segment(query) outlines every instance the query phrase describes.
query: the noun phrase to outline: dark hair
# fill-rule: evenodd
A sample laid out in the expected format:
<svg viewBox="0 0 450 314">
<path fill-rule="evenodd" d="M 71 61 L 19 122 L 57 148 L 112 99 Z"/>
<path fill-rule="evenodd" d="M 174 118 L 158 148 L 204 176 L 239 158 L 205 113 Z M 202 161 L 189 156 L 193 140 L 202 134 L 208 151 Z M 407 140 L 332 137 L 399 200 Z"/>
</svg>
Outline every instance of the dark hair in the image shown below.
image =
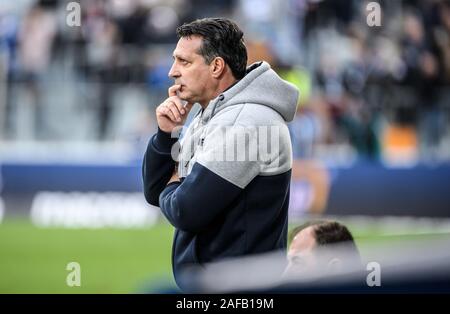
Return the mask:
<svg viewBox="0 0 450 314">
<path fill-rule="evenodd" d="M 336 221 L 318 220 L 306 223 L 293 229 L 291 233 L 289 238 L 289 242 L 291 242 L 297 234 L 308 227 L 313 226 L 314 234 L 316 242 L 318 246 L 343 242 L 355 243 L 353 237 L 351 233 L 346 226 Z"/>
<path fill-rule="evenodd" d="M 243 78 L 246 72 L 247 60 L 247 52 L 243 38 L 243 33 L 237 25 L 230 20 L 222 18 L 203 18 L 183 25 L 177 28 L 176 33 L 179 38 L 197 35 L 202 37 L 202 45 L 199 52 L 208 64 L 216 57 L 222 57 L 231 70 L 234 77 L 237 79 Z"/>
<path fill-rule="evenodd" d="M 343 251 L 333 252 L 348 262 L 360 262 L 360 254 L 353 237 L 351 233 L 346 226 L 336 221 L 318 220 L 316 221 L 311 221 L 293 229 L 289 238 L 291 244 L 294 237 L 301 231 L 311 226 L 313 227 L 314 236 L 318 247 L 336 244 L 344 245 L 349 250 Z"/>
</svg>

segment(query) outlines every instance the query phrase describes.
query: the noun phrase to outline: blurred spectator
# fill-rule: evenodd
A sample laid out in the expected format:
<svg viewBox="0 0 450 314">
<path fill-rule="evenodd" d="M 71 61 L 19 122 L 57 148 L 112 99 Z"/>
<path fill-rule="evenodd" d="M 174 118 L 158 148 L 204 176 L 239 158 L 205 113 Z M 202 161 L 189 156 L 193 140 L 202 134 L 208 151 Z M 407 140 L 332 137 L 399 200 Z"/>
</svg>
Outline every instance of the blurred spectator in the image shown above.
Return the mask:
<svg viewBox="0 0 450 314">
<path fill-rule="evenodd" d="M 300 159 L 322 158 L 324 151 L 346 150 L 349 157 L 377 160 L 388 150 L 397 155 L 396 161 L 411 162 L 418 154 L 421 161 L 442 161 L 450 159 L 450 147 L 446 141 L 450 134 L 449 120 L 450 100 L 450 0 L 429 0 L 379 1 L 382 11 L 382 26 L 370 28 L 366 23 L 368 1 L 298 0 L 243 1 L 199 0 L 143 1 L 97 0 L 80 2 L 82 11 L 81 27 L 68 27 L 65 23 L 66 1 L 40 0 L 30 7 L 23 3 L 0 5 L 0 128 L 4 139 L 62 139 L 83 138 L 91 140 L 125 140 L 131 136 L 116 136 L 122 127 L 122 134 L 149 130 L 124 121 L 154 121 L 154 106 L 161 102 L 171 81 L 166 75 L 171 62 L 166 53 L 172 50 L 176 40 L 174 33 L 175 27 L 186 21 L 207 16 L 225 16 L 234 19 L 245 27 L 249 60 L 263 59 L 275 66 L 280 62 L 279 74 L 300 88 L 301 101 L 296 117 L 290 126 L 294 157 Z M 399 153 L 394 143 L 408 143 L 407 154 Z M 63 113 L 71 117 L 63 120 L 56 116 Z"/>
<path fill-rule="evenodd" d="M 107 134 L 107 128 L 109 124 L 112 109 L 111 98 L 114 88 L 114 83 L 116 83 L 115 70 L 117 66 L 119 33 L 117 25 L 114 22 L 107 14 L 104 1 L 94 1 L 86 3 L 85 16 L 83 20 L 82 27 L 83 35 L 87 43 L 85 47 L 86 51 L 86 60 L 89 71 L 88 72 L 90 81 L 97 86 L 98 100 L 98 133 L 99 139 L 105 139 Z"/>
<path fill-rule="evenodd" d="M 17 38 L 18 26 L 19 22 L 17 17 L 7 11 L 3 11 L 0 6 L 0 139 L 2 135 L 6 138 L 6 133 L 10 128 L 10 112 L 9 107 L 10 89 L 11 91 L 10 77 L 14 67 L 16 56 Z"/>
<path fill-rule="evenodd" d="M 50 65 L 53 42 L 57 31 L 56 17 L 52 6 L 49 7 L 45 1 L 34 4 L 20 23 L 18 34 L 18 67 L 12 78 L 13 83 L 17 83 L 20 88 L 15 92 L 24 94 L 25 102 L 29 104 L 29 109 L 33 113 L 34 119 L 30 128 L 37 138 L 42 138 L 48 131 L 47 121 L 49 115 L 44 112 L 45 102 L 43 98 L 43 92 L 46 87 L 44 77 Z M 22 102 L 8 102 L 8 117 L 13 109 L 16 114 L 16 129 L 20 121 L 19 106 L 22 106 Z"/>
<path fill-rule="evenodd" d="M 403 50 L 403 58 L 406 64 L 406 74 L 402 82 L 411 88 L 407 92 L 415 96 L 416 102 L 404 109 L 403 113 L 411 117 L 410 123 L 418 122 L 418 130 L 421 138 L 422 148 L 430 158 L 434 159 L 436 155 L 435 148 L 439 145 L 441 130 L 444 126 L 441 119 L 442 115 L 438 107 L 439 103 L 438 97 L 439 95 L 439 72 L 437 56 L 435 49 L 435 45 L 432 37 L 427 37 L 424 23 L 420 16 L 416 13 L 411 12 L 406 14 L 404 22 L 404 33 L 402 42 Z"/>
</svg>

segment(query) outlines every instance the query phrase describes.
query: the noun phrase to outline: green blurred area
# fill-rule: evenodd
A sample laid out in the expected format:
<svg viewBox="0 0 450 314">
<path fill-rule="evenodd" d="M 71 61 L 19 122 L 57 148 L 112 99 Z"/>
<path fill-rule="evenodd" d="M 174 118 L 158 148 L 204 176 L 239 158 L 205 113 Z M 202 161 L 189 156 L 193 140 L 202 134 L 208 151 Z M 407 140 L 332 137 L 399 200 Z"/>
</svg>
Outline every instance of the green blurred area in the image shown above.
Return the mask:
<svg viewBox="0 0 450 314">
<path fill-rule="evenodd" d="M 151 293 L 168 287 L 174 284 L 171 272 L 171 248 L 173 228 L 166 224 L 159 224 L 147 229 L 81 229 L 39 228 L 34 226 L 26 219 L 5 220 L 0 226 L 0 293 Z M 66 277 L 71 272 L 66 270 L 67 263 L 74 261 L 80 263 L 81 273 L 81 287 L 69 287 L 66 283 Z"/>
<path fill-rule="evenodd" d="M 174 286 L 171 269 L 171 252 L 173 228 L 164 222 L 147 229 L 81 229 L 41 228 L 32 225 L 28 219 L 22 219 L 8 219 L 0 225 L 0 293 L 146 293 L 165 292 Z M 415 230 L 409 230 L 409 234 L 393 235 L 386 235 L 386 231 L 379 228 L 362 228 L 350 226 L 363 258 L 374 245 L 390 244 L 402 241 L 415 241 L 446 238 L 450 240 L 450 233 L 422 233 L 414 234 Z M 70 271 L 66 270 L 67 263 L 75 261 L 79 263 L 81 268 L 81 287 L 69 287 L 66 283 L 66 278 Z"/>
</svg>

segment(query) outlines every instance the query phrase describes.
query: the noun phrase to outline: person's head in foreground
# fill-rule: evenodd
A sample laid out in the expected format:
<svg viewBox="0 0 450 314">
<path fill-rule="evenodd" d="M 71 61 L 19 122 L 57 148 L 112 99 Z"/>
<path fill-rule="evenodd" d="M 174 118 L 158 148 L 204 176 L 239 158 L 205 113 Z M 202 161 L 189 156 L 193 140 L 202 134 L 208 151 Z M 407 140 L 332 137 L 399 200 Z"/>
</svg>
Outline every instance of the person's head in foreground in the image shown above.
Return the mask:
<svg viewBox="0 0 450 314">
<path fill-rule="evenodd" d="M 288 250 L 288 265 L 283 276 L 295 276 L 296 278 L 332 275 L 359 265 L 360 263 L 360 256 L 352 235 L 346 226 L 336 221 L 313 221 L 294 228 L 289 237 L 290 243 Z"/>
</svg>

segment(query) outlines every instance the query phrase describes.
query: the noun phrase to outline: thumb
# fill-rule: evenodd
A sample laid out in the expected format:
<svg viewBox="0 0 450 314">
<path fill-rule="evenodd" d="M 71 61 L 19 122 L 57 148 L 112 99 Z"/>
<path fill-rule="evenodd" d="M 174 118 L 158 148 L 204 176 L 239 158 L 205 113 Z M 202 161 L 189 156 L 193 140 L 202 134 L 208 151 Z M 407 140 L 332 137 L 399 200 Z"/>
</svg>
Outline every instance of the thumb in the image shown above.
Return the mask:
<svg viewBox="0 0 450 314">
<path fill-rule="evenodd" d="M 169 97 L 176 96 L 177 96 L 177 92 L 181 87 L 181 85 L 177 84 L 172 86 L 168 89 L 168 93 Z"/>
</svg>

